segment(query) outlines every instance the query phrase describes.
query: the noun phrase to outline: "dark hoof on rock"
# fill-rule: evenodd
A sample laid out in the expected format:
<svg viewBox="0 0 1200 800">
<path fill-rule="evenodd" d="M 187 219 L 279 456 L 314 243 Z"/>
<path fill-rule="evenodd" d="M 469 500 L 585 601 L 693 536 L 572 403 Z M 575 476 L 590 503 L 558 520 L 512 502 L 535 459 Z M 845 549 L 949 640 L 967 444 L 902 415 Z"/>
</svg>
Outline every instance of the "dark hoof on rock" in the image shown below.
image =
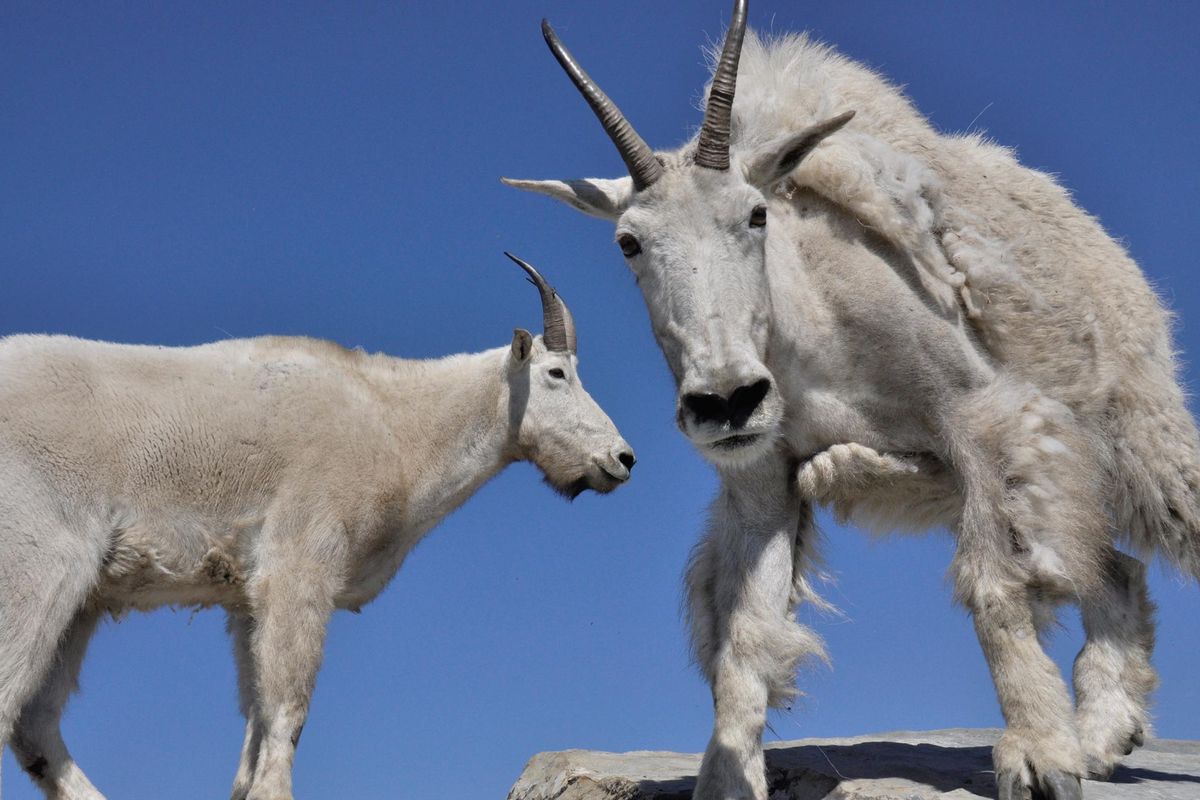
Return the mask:
<svg viewBox="0 0 1200 800">
<path fill-rule="evenodd" d="M 1064 772 L 1052 770 L 1036 776 L 1036 785 L 1032 787 L 1024 783 L 1018 773 L 1002 772 L 997 774 L 998 800 L 1083 800 L 1081 782 L 1078 777 Z"/>
<path fill-rule="evenodd" d="M 998 792 L 998 800 L 1030 800 L 1031 796 L 1030 787 L 1023 783 L 1018 773 L 1010 772 L 999 772 L 996 777 Z"/>
<path fill-rule="evenodd" d="M 1083 800 L 1082 786 L 1079 777 L 1056 770 L 1052 770 L 1038 776 L 1041 791 L 1033 793 L 1033 800 Z"/>
</svg>

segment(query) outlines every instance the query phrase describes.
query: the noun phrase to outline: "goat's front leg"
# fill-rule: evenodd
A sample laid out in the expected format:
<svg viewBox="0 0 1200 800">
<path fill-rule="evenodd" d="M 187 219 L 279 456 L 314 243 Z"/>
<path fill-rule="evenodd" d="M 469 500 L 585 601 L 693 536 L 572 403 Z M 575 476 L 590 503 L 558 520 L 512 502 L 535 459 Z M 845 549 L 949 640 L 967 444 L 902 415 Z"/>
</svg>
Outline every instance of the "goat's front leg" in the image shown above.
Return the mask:
<svg viewBox="0 0 1200 800">
<path fill-rule="evenodd" d="M 257 675 L 254 664 L 252 646 L 253 619 L 248 612 L 230 610 L 227 619 L 227 629 L 231 637 L 238 674 L 239 708 L 246 721 L 245 734 L 231 794 L 231 800 L 246 800 L 250 790 L 261 742 L 262 726 L 257 697 Z"/>
<path fill-rule="evenodd" d="M 332 584 L 336 568 L 305 559 L 275 559 L 265 574 L 255 576 L 250 587 L 253 626 L 250 637 L 252 658 L 257 680 L 257 723 L 259 730 L 248 728 L 252 738 L 256 733 L 259 739 L 248 800 L 291 800 L 291 768 L 320 664 L 326 627 L 332 611 L 336 588 Z M 244 752 L 243 758 L 253 757 Z"/>
<path fill-rule="evenodd" d="M 805 550 L 814 534 L 810 508 L 800 500 L 795 486 L 795 464 L 781 456 L 771 456 L 760 464 L 724 475 L 722 488 L 712 507 L 709 532 L 696 548 L 687 576 L 688 602 L 696 659 L 712 689 L 715 714 L 714 730 L 705 754 L 694 796 L 698 800 L 766 800 L 767 790 L 761 741 L 768 706 L 783 705 L 794 693 L 794 673 L 800 661 L 813 656 L 824 657 L 819 638 L 793 620 L 794 606 L 810 592 L 803 576 Z"/>
</svg>

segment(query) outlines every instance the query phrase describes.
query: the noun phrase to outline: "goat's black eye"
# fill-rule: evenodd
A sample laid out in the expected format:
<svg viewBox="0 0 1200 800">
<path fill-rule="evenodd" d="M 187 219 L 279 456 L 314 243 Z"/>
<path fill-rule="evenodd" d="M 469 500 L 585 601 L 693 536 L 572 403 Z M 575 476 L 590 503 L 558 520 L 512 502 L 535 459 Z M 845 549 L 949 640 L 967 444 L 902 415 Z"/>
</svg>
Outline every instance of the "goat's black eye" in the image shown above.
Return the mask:
<svg viewBox="0 0 1200 800">
<path fill-rule="evenodd" d="M 559 368 L 551 368 L 548 374 L 552 377 L 558 379 L 565 379 L 565 374 L 563 370 Z"/>
<path fill-rule="evenodd" d="M 627 257 L 632 257 L 637 255 L 643 251 L 637 238 L 629 234 L 623 234 L 618 237 L 618 243 L 623 253 Z"/>
<path fill-rule="evenodd" d="M 749 223 L 750 227 L 765 227 L 767 220 L 767 210 L 766 206 L 761 204 L 754 207 L 749 218 Z"/>
</svg>

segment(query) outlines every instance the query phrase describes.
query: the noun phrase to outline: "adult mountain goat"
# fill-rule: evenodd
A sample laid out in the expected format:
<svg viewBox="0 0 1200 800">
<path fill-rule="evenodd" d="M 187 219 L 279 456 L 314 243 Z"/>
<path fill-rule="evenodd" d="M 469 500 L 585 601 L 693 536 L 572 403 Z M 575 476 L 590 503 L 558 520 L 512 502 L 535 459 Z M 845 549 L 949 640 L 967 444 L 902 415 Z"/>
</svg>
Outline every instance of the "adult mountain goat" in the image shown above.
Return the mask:
<svg viewBox="0 0 1200 800">
<path fill-rule="evenodd" d="M 0 343 L 0 738 L 49 797 L 87 800 L 102 797 L 70 757 L 58 729 L 61 711 L 73 687 L 88 641 L 102 614 L 174 604 L 225 606 L 240 674 L 240 703 L 248 722 L 233 798 L 291 798 L 291 765 L 320 662 L 326 625 L 335 608 L 358 609 L 382 591 L 421 536 L 508 464 L 521 459 L 536 463 L 552 486 L 571 498 L 587 488 L 608 493 L 629 478 L 635 455 L 577 378 L 574 323 L 566 306 L 533 267 L 515 258 L 539 289 L 544 315 L 544 336 L 516 329 L 510 347 L 430 361 L 410 361 L 353 351 L 319 340 L 267 337 L 180 348 L 125 346 L 60 337 L 13 336 Z"/>
<path fill-rule="evenodd" d="M 673 152 L 653 152 L 543 22 L 549 48 L 598 116 L 631 173 L 620 179 L 509 181 L 615 223 L 617 242 L 637 280 L 678 388 L 677 424 L 720 473 L 722 486 L 686 577 L 696 658 L 713 691 L 716 721 L 694 796 L 707 800 L 766 797 L 760 736 L 767 708 L 789 697 L 797 662 L 821 653 L 820 640 L 792 620 L 794 606 L 812 595 L 807 577 L 815 502 L 874 529 L 950 527 L 958 545 L 951 569 L 958 601 L 971 611 L 1008 726 L 994 752 L 1000 797 L 1080 798 L 1082 775 L 1103 776 L 1145 736 L 1147 695 L 1157 681 L 1149 660 L 1154 635 L 1142 563 L 1114 549 L 1122 537 L 1143 553 L 1160 553 L 1184 571 L 1200 576 L 1200 462 L 1196 431 L 1177 384 L 1165 313 L 1130 257 L 1050 177 L 1019 165 L 1010 151 L 973 136 L 940 135 L 886 79 L 801 35 L 766 41 L 746 31 L 746 2 L 739 0 L 714 71 L 702 128 L 694 139 Z M 1064 600 L 1081 606 L 1087 641 L 1074 666 L 1077 706 L 1037 637 Z"/>
</svg>

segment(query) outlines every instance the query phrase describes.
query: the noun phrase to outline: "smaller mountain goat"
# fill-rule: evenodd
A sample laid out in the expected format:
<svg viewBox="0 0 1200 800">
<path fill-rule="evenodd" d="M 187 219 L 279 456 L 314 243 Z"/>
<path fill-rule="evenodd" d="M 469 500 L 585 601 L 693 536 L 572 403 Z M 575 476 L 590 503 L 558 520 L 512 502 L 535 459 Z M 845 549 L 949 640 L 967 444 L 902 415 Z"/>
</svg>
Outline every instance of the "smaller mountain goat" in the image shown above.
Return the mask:
<svg viewBox="0 0 1200 800">
<path fill-rule="evenodd" d="M 533 267 L 511 256 L 528 274 L 541 295 L 545 332 L 540 338 L 518 328 L 509 347 L 430 361 L 411 361 L 347 350 L 325 340 L 268 337 L 177 348 L 117 345 L 62 337 L 16 336 L 0 340 L 0 691 L 0 746 L 8 742 L 24 768 L 50 797 L 93 800 L 103 798 L 71 758 L 58 730 L 62 709 L 73 688 L 88 640 L 103 613 L 173 604 L 225 606 L 240 673 L 241 708 L 248 725 L 232 795 L 235 799 L 291 797 L 291 765 L 321 659 L 324 633 L 333 609 L 356 609 L 374 598 L 396 573 L 406 554 L 434 525 L 512 461 L 531 460 L 555 489 L 571 498 L 588 488 L 607 493 L 629 479 L 635 456 L 576 375 L 574 323 L 566 306 Z"/>
</svg>

